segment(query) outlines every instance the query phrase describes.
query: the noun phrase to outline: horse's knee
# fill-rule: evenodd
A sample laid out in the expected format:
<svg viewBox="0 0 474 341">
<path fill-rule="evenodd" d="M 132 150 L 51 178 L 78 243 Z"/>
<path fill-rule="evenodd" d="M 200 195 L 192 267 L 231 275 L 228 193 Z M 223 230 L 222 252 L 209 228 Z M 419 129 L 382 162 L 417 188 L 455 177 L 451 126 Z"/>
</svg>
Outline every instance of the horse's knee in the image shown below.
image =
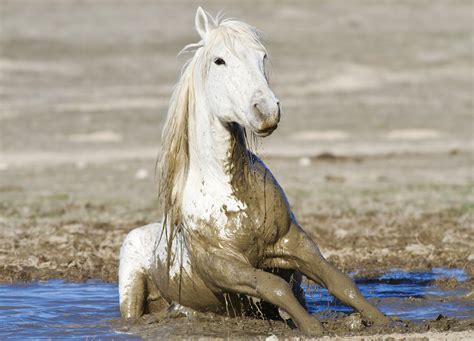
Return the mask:
<svg viewBox="0 0 474 341">
<path fill-rule="evenodd" d="M 322 277 L 324 284 L 330 293 L 334 295 L 344 302 L 353 298 L 359 295 L 359 291 L 355 283 L 350 277 L 334 267 L 328 264 L 324 272 L 324 276 Z"/>
</svg>

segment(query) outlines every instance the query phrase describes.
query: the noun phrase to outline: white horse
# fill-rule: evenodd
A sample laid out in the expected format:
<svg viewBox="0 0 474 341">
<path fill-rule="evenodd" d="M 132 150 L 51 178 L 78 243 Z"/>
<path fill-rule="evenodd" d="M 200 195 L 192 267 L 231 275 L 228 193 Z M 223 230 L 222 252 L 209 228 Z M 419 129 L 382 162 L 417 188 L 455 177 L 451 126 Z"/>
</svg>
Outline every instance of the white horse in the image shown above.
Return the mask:
<svg viewBox="0 0 474 341">
<path fill-rule="evenodd" d="M 325 287 L 341 301 L 353 307 L 372 323 L 380 324 L 389 322 L 388 318 L 365 300 L 350 278 L 337 270 L 324 259 L 315 243 L 300 227 L 291 211 L 283 190 L 265 164 L 247 148 L 247 131 L 262 137 L 269 135 L 275 130 L 280 119 L 280 103 L 269 87 L 266 71 L 267 55 L 258 33 L 253 27 L 237 20 L 212 18 L 199 7 L 195 20 L 196 29 L 201 38 L 200 43 L 188 45 L 185 50 L 194 49 L 194 55 L 186 65 L 172 96 L 163 135 L 162 150 L 159 165 L 161 170 L 160 197 L 163 208 L 163 221 L 131 230 L 121 247 L 119 277 L 120 306 L 123 317 L 136 318 L 148 311 L 157 311 L 174 302 L 194 310 L 233 314 L 241 314 L 251 311 L 249 297 L 260 299 L 284 310 L 305 334 L 316 335 L 323 333 L 322 324 L 307 312 L 296 290 L 299 285 L 298 274 L 302 273 L 315 282 Z"/>
</svg>

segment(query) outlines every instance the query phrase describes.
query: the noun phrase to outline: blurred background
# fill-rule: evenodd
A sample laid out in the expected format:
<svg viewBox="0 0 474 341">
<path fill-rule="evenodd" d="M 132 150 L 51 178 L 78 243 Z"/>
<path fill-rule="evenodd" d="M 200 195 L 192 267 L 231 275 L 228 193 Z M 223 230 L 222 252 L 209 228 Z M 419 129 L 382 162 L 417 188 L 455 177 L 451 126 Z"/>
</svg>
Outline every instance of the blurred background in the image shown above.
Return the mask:
<svg viewBox="0 0 474 341">
<path fill-rule="evenodd" d="M 284 115 L 279 130 L 263 144 L 263 151 L 273 155 L 315 155 L 324 151 L 345 154 L 370 154 L 412 152 L 430 152 L 472 149 L 473 69 L 473 14 L 471 1 L 245 1 L 241 2 L 129 1 L 2 1 L 1 50 L 2 150 L 5 154 L 4 166 L 40 162 L 49 158 L 56 162 L 64 162 L 83 157 L 86 163 L 91 156 L 106 158 L 127 155 L 154 157 L 157 148 L 170 94 L 185 59 L 177 59 L 176 55 L 184 45 L 199 40 L 194 28 L 194 16 L 198 4 L 214 15 L 220 11 L 249 23 L 262 30 L 271 59 L 271 85 L 283 103 Z"/>
<path fill-rule="evenodd" d="M 284 109 L 280 128 L 262 142 L 259 151 L 286 190 L 295 211 L 315 233 L 325 253 L 336 263 L 350 269 L 353 250 L 380 247 L 380 254 L 357 253 L 368 262 L 397 252 L 417 254 L 420 263 L 432 254 L 431 264 L 460 264 L 471 256 L 472 239 L 464 237 L 472 226 L 473 198 L 473 6 L 471 1 L 367 1 L 109 1 L 95 0 L 21 1 L 2 0 L 0 4 L 0 180 L 1 218 L 0 259 L 10 264 L 25 263 L 39 267 L 48 261 L 58 274 L 69 272 L 53 254 L 38 259 L 38 252 L 59 244 L 90 273 L 113 279 L 118 248 L 126 230 L 157 219 L 154 169 L 169 98 L 185 59 L 175 57 L 184 45 L 199 40 L 193 24 L 198 5 L 214 15 L 220 11 L 254 25 L 264 33 L 264 42 L 271 56 L 270 82 Z M 433 213 L 427 222 L 419 217 Z M 430 237 L 434 228 L 440 231 L 436 237 Z M 425 227 L 426 237 L 417 237 Z M 63 236 L 53 241 L 47 235 Z M 451 240 L 442 233 L 449 230 Z"/>
</svg>

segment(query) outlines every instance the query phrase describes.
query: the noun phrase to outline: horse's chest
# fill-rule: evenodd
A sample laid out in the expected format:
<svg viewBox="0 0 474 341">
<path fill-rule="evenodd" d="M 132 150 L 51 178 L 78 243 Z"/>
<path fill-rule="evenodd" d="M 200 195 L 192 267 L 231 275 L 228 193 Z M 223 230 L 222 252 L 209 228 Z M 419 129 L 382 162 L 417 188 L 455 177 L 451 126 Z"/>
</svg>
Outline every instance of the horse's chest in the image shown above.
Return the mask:
<svg viewBox="0 0 474 341">
<path fill-rule="evenodd" d="M 243 212 L 237 212 L 234 216 L 231 214 L 226 228 L 221 234 L 221 245 L 229 246 L 234 250 L 242 254 L 254 267 L 258 268 L 266 258 L 267 255 L 274 249 L 274 245 L 287 233 L 289 226 L 289 220 L 285 211 L 269 213 L 261 210 L 254 209 Z"/>
<path fill-rule="evenodd" d="M 255 175 L 250 185 L 243 183 L 241 188 L 234 183 L 228 183 L 222 186 L 214 186 L 208 181 L 193 181 L 199 186 L 188 187 L 184 196 L 183 209 L 183 214 L 187 222 L 188 232 L 206 245 L 213 246 L 221 249 L 230 248 L 247 256 L 247 258 L 258 263 L 259 259 L 264 256 L 266 250 L 287 233 L 290 223 L 289 208 L 283 192 L 269 172 L 262 171 Z"/>
<path fill-rule="evenodd" d="M 275 243 L 280 238 L 282 224 L 273 217 L 265 217 L 264 213 L 256 210 L 248 209 L 240 212 L 230 212 L 227 214 L 228 218 L 225 228 L 220 231 L 220 235 L 226 240 L 240 246 L 241 249 L 247 249 L 253 246 Z"/>
</svg>

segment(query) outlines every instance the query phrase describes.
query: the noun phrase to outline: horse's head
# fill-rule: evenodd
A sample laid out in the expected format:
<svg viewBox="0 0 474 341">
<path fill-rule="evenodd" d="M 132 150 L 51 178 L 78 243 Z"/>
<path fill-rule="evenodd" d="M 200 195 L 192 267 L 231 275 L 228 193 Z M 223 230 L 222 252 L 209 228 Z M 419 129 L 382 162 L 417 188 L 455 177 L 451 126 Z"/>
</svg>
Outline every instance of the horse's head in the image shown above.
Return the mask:
<svg viewBox="0 0 474 341">
<path fill-rule="evenodd" d="M 267 59 L 267 54 L 257 31 L 249 25 L 236 20 L 228 19 L 221 22 L 215 20 L 199 8 L 195 20 L 196 29 L 202 40 L 199 44 L 202 48 L 199 57 L 204 68 L 202 89 L 205 93 L 210 113 L 216 116 L 224 123 L 236 123 L 251 130 L 259 136 L 269 136 L 276 128 L 280 119 L 280 104 L 270 88 L 268 82 L 266 67 Z"/>
</svg>

